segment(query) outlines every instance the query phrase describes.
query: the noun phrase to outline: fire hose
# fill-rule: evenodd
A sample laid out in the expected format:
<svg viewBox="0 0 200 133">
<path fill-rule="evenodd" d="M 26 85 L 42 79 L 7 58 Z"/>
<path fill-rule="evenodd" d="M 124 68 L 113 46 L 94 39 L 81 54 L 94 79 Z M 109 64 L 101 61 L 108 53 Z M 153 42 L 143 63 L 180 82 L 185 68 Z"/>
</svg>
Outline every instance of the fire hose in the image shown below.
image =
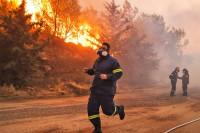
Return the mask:
<svg viewBox="0 0 200 133">
<path fill-rule="evenodd" d="M 182 124 L 175 127 L 163 133 L 168 133 L 176 129 L 184 126 L 192 123 L 200 120 L 200 118 L 193 120 Z"/>
</svg>

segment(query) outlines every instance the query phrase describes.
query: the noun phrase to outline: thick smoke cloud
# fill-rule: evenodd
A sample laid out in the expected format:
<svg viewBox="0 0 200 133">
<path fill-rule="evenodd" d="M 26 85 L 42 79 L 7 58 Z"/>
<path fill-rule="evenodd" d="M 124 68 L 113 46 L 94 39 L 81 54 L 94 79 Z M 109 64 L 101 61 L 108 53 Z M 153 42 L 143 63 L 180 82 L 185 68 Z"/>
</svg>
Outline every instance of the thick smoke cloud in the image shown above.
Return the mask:
<svg viewBox="0 0 200 133">
<path fill-rule="evenodd" d="M 167 24 L 170 25 L 177 27 L 184 28 L 187 34 L 186 37 L 190 40 L 190 44 L 184 52 L 187 53 L 199 53 L 200 49 L 200 45 L 197 44 L 200 42 L 200 37 L 199 39 L 200 33 L 199 27 L 200 21 L 200 1 L 196 0 L 184 0 L 186 1 L 178 0 L 174 1 L 174 0 L 163 1 L 159 0 L 129 0 L 130 3 L 134 6 L 138 7 L 140 12 L 146 12 L 144 13 L 154 14 L 154 13 L 162 15 L 166 21 Z M 108 0 L 101 0 L 97 1 L 91 0 L 80 0 L 80 4 L 84 7 L 82 8 L 93 6 L 96 10 L 100 11 L 104 10 L 104 4 L 105 2 L 109 2 L 112 0 L 106 1 Z M 124 1 L 125 0 L 115 0 L 116 3 L 122 5 Z"/>
<path fill-rule="evenodd" d="M 200 56 L 200 32 L 199 28 L 200 20 L 200 1 L 196 0 L 175 0 L 177 1 L 171 0 L 166 1 L 162 0 L 129 0 L 130 3 L 134 6 L 138 7 L 138 8 L 140 12 L 144 12 L 150 14 L 159 14 L 163 16 L 166 22 L 166 25 L 173 26 L 177 28 L 182 28 L 185 30 L 186 34 L 186 38 L 189 39 L 189 45 L 184 48 L 183 51 L 183 55 L 182 62 L 176 65 L 181 67 L 181 69 L 186 68 L 189 70 L 190 76 L 190 87 L 200 87 L 199 77 L 200 73 L 200 60 L 199 62 Z M 159 69 L 155 74 L 157 81 L 162 82 L 169 84 L 169 80 L 168 77 L 169 75 L 173 70 L 176 66 L 175 64 L 174 66 L 170 65 L 170 61 L 171 62 L 167 57 L 167 55 L 163 54 L 163 49 L 158 47 L 155 47 L 155 49 L 158 53 L 158 55 L 161 60 Z M 93 6 L 95 10 L 102 11 L 104 10 L 104 3 L 106 2 L 110 2 L 111 0 L 110 1 L 104 0 L 97 1 L 89 0 L 80 0 L 80 5 L 81 3 L 83 7 L 86 7 Z M 115 0 L 115 2 L 121 6 L 122 6 L 124 0 Z M 181 76 L 182 74 L 182 70 L 179 74 Z M 178 85 L 181 85 L 181 82 L 179 81 Z"/>
</svg>

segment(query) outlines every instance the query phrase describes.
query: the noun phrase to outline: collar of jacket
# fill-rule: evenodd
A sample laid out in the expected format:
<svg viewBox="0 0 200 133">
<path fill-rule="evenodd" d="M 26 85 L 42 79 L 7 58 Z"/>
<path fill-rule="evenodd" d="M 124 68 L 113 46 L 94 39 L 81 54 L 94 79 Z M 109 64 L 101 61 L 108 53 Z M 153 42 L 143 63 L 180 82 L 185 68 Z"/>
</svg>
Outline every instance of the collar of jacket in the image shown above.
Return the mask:
<svg viewBox="0 0 200 133">
<path fill-rule="evenodd" d="M 104 56 L 100 56 L 98 59 L 98 61 L 101 61 L 107 59 L 110 55 L 109 53 L 108 55 L 103 57 Z"/>
<path fill-rule="evenodd" d="M 177 73 L 179 73 L 175 71 L 177 70 L 174 70 L 174 73 Z"/>
</svg>

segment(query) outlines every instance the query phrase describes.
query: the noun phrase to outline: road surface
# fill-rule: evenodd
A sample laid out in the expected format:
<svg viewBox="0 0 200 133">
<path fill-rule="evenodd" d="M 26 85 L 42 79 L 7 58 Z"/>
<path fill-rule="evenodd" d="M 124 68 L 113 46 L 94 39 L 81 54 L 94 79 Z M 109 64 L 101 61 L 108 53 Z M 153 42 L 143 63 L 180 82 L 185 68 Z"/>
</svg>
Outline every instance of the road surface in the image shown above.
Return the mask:
<svg viewBox="0 0 200 133">
<path fill-rule="evenodd" d="M 162 133 L 176 126 L 195 119 L 200 118 L 200 88 L 191 88 L 189 91 L 189 96 L 186 97 L 181 95 L 182 93 L 181 88 L 179 88 L 175 97 L 169 97 L 170 90 L 168 88 L 158 87 L 151 87 L 153 88 L 134 89 L 120 90 L 120 94 L 117 94 L 115 98 L 115 103 L 118 105 L 123 104 L 125 107 L 126 116 L 124 120 L 120 120 L 118 115 L 113 117 L 104 115 L 101 111 L 100 115 L 102 122 L 102 129 L 103 133 Z M 0 102 L 0 132 L 5 133 L 90 133 L 93 131 L 93 127 L 89 121 L 87 115 L 87 106 L 88 96 L 81 97 L 56 98 L 46 99 L 35 99 L 29 100 L 7 101 Z M 199 133 L 200 129 L 200 122 L 196 122 L 181 129 L 177 129 L 171 133 Z"/>
</svg>

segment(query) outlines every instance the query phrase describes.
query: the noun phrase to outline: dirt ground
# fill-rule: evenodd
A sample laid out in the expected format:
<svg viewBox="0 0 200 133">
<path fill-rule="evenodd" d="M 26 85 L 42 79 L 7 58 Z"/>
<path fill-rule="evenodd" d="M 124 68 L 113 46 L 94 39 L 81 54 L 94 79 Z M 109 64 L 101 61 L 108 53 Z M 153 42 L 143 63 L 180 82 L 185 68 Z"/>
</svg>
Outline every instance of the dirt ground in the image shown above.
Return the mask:
<svg viewBox="0 0 200 133">
<path fill-rule="evenodd" d="M 200 118 L 200 88 L 190 88 L 188 97 L 182 96 L 182 91 L 179 87 L 175 97 L 169 97 L 169 93 L 170 89 L 163 87 L 151 87 L 153 88 L 133 89 L 126 89 L 120 90 L 120 94 L 115 95 L 115 103 L 118 105 L 122 104 L 125 106 L 125 110 L 126 116 L 124 120 L 120 120 L 118 115 L 113 117 L 104 115 L 102 112 L 100 113 L 102 125 L 102 129 L 103 133 L 162 133 L 176 126 L 195 119 Z M 3 133 L 90 133 L 93 131 L 93 127 L 89 121 L 87 115 L 87 107 L 88 95 L 83 97 L 54 98 L 48 99 L 38 99 L 28 100 L 6 101 L 0 102 L 0 132 Z M 179 129 L 172 131 L 171 133 L 200 133 L 200 121 L 197 122 Z"/>
</svg>

